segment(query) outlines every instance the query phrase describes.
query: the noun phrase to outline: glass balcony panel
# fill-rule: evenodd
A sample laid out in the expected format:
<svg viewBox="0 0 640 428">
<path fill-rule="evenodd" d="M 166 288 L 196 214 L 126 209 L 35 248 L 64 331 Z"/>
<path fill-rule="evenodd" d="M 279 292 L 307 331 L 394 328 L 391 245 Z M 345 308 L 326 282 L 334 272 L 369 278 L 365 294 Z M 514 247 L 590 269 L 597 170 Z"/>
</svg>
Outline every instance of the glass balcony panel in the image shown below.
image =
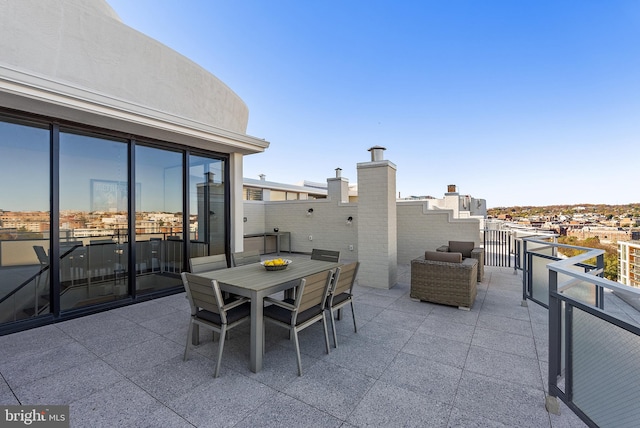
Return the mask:
<svg viewBox="0 0 640 428">
<path fill-rule="evenodd" d="M 549 272 L 546 266 L 555 260 L 539 257 L 533 255 L 530 268 L 532 273 L 531 292 L 534 299 L 548 306 L 549 280 Z"/>
<path fill-rule="evenodd" d="M 591 282 L 584 281 L 580 281 L 562 290 L 562 293 L 573 298 L 574 299 L 588 305 L 595 306 L 596 304 L 596 286 Z M 570 278 L 568 276 L 559 274 L 559 282 L 568 280 Z"/>
<path fill-rule="evenodd" d="M 573 399 L 580 409 L 592 419 L 598 426 L 637 427 L 640 420 L 640 408 L 637 404 L 640 398 L 640 337 L 626 330 L 574 307 L 572 328 L 573 346 Z"/>
</svg>

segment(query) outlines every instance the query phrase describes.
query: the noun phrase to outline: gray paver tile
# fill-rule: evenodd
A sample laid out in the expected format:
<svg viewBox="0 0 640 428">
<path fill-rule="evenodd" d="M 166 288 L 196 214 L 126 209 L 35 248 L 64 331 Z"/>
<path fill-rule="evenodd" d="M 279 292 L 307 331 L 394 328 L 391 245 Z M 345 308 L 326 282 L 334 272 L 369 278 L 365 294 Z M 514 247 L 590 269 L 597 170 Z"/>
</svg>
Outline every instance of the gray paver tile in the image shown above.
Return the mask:
<svg viewBox="0 0 640 428">
<path fill-rule="evenodd" d="M 268 400 L 274 397 L 278 393 L 274 389 L 236 373 L 229 372 L 222 376 L 208 381 L 194 388 L 185 394 L 173 398 L 166 403 L 168 407 L 194 425 L 215 427 L 222 426 L 232 426 L 244 419 Z"/>
<path fill-rule="evenodd" d="M 144 342 L 138 343 L 125 349 L 103 356 L 103 359 L 118 371 L 126 375 L 132 375 L 146 369 L 183 355 L 184 348 L 162 337 L 157 337 Z"/>
<path fill-rule="evenodd" d="M 75 342 L 71 342 L 60 346 L 45 350 L 36 354 L 30 354 L 17 358 L 13 358 L 0 363 L 0 371 L 8 383 L 13 387 L 18 387 L 48 376 L 57 372 L 62 371 L 75 366 L 83 364 L 95 359 L 95 355 L 79 344 Z"/>
<path fill-rule="evenodd" d="M 471 343 L 476 324 L 472 325 L 457 321 L 447 316 L 443 316 L 432 312 L 425 320 L 416 332 L 418 333 L 441 337 L 466 343 Z"/>
<path fill-rule="evenodd" d="M 380 376 L 379 380 L 419 394 L 431 399 L 442 403 L 451 404 L 455 396 L 462 373 L 462 369 L 460 368 L 426 359 L 413 355 L 406 354 L 401 352 L 396 357 L 387 370 Z"/>
<path fill-rule="evenodd" d="M 496 330 L 476 327 L 472 341 L 472 345 L 522 356 L 532 358 L 536 358 L 536 351 L 533 337 L 499 331 Z"/>
<path fill-rule="evenodd" d="M 402 350 L 402 352 L 418 356 L 427 359 L 460 368 L 464 367 L 470 347 L 469 343 L 449 339 L 419 332 L 414 334 L 409 340 Z"/>
<path fill-rule="evenodd" d="M 72 403 L 70 407 L 70 419 L 72 426 L 87 427 L 103 427 L 107 428 L 145 425 L 150 423 L 149 417 L 159 411 L 163 406 L 149 394 L 128 380 L 123 380 Z"/>
<path fill-rule="evenodd" d="M 344 420 L 354 409 L 373 384 L 374 380 L 358 373 L 332 364 L 321 361 L 305 372 L 303 377 L 296 378 L 284 391 L 286 394 L 340 419 Z"/>
<path fill-rule="evenodd" d="M 24 331 L 3 336 L 0 336 L 0 361 L 4 361 L 12 359 L 18 359 L 33 354 L 38 354 L 49 350 L 56 347 L 60 347 L 70 343 L 74 340 L 54 325 L 48 325 L 38 328 Z"/>
<path fill-rule="evenodd" d="M 525 385 L 497 380 L 494 378 L 467 371 L 465 371 L 462 376 L 457 396 L 454 402 L 454 407 L 461 409 L 465 414 L 472 414 L 510 426 L 538 428 L 550 426 L 550 420 L 545 408 L 545 396 L 542 390 L 529 387 Z"/>
<path fill-rule="evenodd" d="M 354 412 L 348 417 L 347 422 L 355 426 L 388 427 L 394 426 L 417 427 L 446 427 L 451 406 L 427 399 L 422 395 L 378 380 L 358 405 Z"/>
<path fill-rule="evenodd" d="M 516 383 L 524 385 L 542 390 L 542 380 L 538 361 L 534 358 L 525 357 L 504 352 L 473 346 L 471 346 L 465 366 L 465 371 L 469 371 L 487 376 L 504 381 Z"/>
<path fill-rule="evenodd" d="M 16 389 L 16 394 L 24 404 L 68 404 L 99 391 L 125 379 L 121 374 L 103 361 L 96 359 L 95 360 L 57 372 L 49 376 L 21 386 Z"/>
<path fill-rule="evenodd" d="M 315 407 L 283 394 L 277 394 L 275 397 L 267 401 L 244 419 L 234 426 L 236 428 L 252 428 L 256 427 L 267 428 L 296 427 L 317 427 L 328 428 L 344 426 L 341 420 L 315 408 Z"/>
</svg>

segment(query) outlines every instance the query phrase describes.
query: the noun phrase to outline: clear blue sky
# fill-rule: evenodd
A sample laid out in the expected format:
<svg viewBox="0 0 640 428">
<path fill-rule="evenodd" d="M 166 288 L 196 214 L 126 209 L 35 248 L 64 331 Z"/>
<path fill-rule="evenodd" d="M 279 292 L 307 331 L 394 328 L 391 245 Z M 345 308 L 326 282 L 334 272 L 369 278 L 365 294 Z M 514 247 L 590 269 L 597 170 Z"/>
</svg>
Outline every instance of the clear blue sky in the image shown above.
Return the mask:
<svg viewBox="0 0 640 428">
<path fill-rule="evenodd" d="M 456 184 L 460 193 L 487 200 L 488 207 L 585 203 L 625 204 L 640 201 L 640 0 L 490 0 L 386 1 L 364 0 L 108 0 L 123 22 L 185 55 L 221 79 L 244 100 L 250 110 L 247 134 L 268 140 L 272 146 L 263 154 L 245 157 L 244 177 L 256 178 L 263 172 L 269 181 L 294 183 L 305 180 L 324 182 L 339 166 L 351 183 L 357 182 L 356 163 L 371 160 L 367 148 L 378 144 L 387 148 L 384 157 L 397 165 L 397 190 L 402 196 L 423 195 L 442 197 L 448 184 Z"/>
</svg>

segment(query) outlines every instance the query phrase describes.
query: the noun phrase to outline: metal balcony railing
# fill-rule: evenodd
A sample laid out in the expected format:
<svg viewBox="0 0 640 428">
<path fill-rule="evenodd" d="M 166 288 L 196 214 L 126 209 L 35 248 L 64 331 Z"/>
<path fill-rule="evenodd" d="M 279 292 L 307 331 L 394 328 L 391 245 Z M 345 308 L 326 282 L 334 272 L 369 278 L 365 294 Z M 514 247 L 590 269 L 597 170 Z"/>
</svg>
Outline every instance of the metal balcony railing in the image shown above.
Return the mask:
<svg viewBox="0 0 640 428">
<path fill-rule="evenodd" d="M 547 410 L 554 413 L 559 412 L 558 397 L 587 424 L 596 427 L 637 427 L 640 420 L 640 408 L 636 405 L 640 397 L 640 326 L 636 323 L 621 319 L 617 314 L 606 310 L 604 303 L 605 291 L 640 297 L 640 290 L 602 278 L 604 261 L 603 250 L 568 246 L 534 238 L 524 238 L 526 262 L 523 275 L 523 297 L 548 307 L 549 313 L 549 394 L 546 400 Z M 562 246 L 584 251 L 581 255 L 563 259 L 558 257 L 557 250 Z M 586 263 L 595 259 L 595 265 Z"/>
</svg>

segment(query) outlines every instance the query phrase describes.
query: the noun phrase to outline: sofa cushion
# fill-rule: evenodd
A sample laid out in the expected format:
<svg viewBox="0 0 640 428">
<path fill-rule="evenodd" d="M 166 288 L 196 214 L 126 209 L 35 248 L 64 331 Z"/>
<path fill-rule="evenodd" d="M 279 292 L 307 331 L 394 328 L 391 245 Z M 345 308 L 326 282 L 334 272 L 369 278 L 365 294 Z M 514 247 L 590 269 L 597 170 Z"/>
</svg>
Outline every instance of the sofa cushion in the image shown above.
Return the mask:
<svg viewBox="0 0 640 428">
<path fill-rule="evenodd" d="M 449 241 L 449 252 L 457 252 L 462 253 L 463 258 L 467 258 L 471 257 L 471 253 L 475 246 L 475 242 L 459 241 Z"/>
<path fill-rule="evenodd" d="M 457 252 L 447 252 L 429 251 L 425 251 L 425 260 L 445 262 L 456 263 L 461 263 L 463 258 L 461 253 Z"/>
</svg>

